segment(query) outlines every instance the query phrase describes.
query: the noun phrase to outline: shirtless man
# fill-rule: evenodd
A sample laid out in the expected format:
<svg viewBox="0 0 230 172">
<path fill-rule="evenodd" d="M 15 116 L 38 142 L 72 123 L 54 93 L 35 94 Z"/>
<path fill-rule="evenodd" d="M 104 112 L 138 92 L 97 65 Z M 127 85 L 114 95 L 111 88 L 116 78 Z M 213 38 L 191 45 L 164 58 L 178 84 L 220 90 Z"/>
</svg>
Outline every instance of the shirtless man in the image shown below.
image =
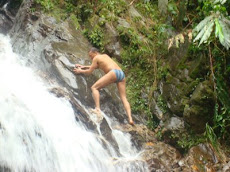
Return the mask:
<svg viewBox="0 0 230 172">
<path fill-rule="evenodd" d="M 119 94 L 127 114 L 129 121 L 130 125 L 134 125 L 131 114 L 131 110 L 130 105 L 126 97 L 126 84 L 125 75 L 123 71 L 121 69 L 108 55 L 104 54 L 100 54 L 98 50 L 96 48 L 92 48 L 89 52 L 89 56 L 93 63 L 89 66 L 85 66 L 77 64 L 75 65 L 76 67 L 73 71 L 77 74 L 83 73 L 84 74 L 91 74 L 94 70 L 98 68 L 104 71 L 105 75 L 102 77 L 95 83 L 93 85 L 91 88 L 96 108 L 95 109 L 95 110 L 99 115 L 100 111 L 100 95 L 99 90 L 104 87 L 112 83 L 116 83 L 118 88 Z"/>
</svg>

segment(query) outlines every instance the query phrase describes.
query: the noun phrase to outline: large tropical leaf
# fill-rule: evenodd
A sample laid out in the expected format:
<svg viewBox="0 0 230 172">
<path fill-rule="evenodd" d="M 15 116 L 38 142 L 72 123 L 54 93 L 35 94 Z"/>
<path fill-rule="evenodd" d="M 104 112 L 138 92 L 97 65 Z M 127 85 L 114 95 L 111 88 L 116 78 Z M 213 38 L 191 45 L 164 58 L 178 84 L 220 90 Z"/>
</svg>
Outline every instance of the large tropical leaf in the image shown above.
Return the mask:
<svg viewBox="0 0 230 172">
<path fill-rule="evenodd" d="M 212 15 L 207 17 L 198 24 L 193 31 L 193 33 L 198 33 L 194 40 L 194 42 L 195 42 L 200 39 L 202 40 L 200 42 L 199 45 L 204 42 L 207 41 L 207 40 L 209 37 L 212 31 L 214 21 L 213 23 L 213 20 L 214 16 Z"/>
<path fill-rule="evenodd" d="M 210 22 L 210 19 L 211 21 L 214 17 L 215 16 L 211 15 L 207 17 L 198 24 L 193 31 L 194 33 L 197 32 L 198 32 L 203 29 L 203 28 L 206 24 Z"/>
<path fill-rule="evenodd" d="M 215 36 L 219 38 L 220 42 L 223 42 L 224 40 L 224 36 L 223 31 L 218 19 L 216 17 L 215 22 L 215 26 L 216 24 L 215 31 Z"/>
<path fill-rule="evenodd" d="M 201 41 L 200 39 L 199 45 L 203 43 L 204 41 L 204 43 L 207 42 L 207 41 L 211 34 L 213 30 L 214 23 L 212 19 L 207 26 L 206 24 L 206 26 L 202 29 L 205 30 L 203 35 L 202 36 Z"/>
<path fill-rule="evenodd" d="M 219 22 L 222 29 L 223 35 L 223 39 L 220 39 L 220 36 L 219 39 L 220 41 L 223 46 L 227 49 L 229 49 L 230 47 L 230 28 L 224 21 L 220 20 Z"/>
<path fill-rule="evenodd" d="M 214 0 L 213 4 L 214 2 L 214 4 L 219 3 L 223 4 L 228 0 Z"/>
<path fill-rule="evenodd" d="M 230 20 L 229 20 L 222 15 L 218 14 L 213 14 L 207 17 L 198 24 L 193 31 L 194 34 L 197 34 L 194 40 L 194 42 L 200 40 L 199 45 L 203 43 L 206 43 L 208 40 L 213 31 L 214 26 L 215 24 L 215 36 L 219 38 L 220 43 L 227 49 L 229 49 L 230 47 Z"/>
</svg>

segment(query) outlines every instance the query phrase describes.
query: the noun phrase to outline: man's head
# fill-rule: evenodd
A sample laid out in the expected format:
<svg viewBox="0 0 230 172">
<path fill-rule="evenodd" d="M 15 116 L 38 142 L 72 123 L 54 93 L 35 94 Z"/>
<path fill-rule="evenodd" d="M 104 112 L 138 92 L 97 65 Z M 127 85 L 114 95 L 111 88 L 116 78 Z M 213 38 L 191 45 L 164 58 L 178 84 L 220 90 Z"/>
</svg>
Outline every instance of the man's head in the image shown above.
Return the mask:
<svg viewBox="0 0 230 172">
<path fill-rule="evenodd" d="M 97 48 L 93 47 L 92 47 L 89 52 L 89 55 L 92 60 L 97 54 L 99 54 L 99 50 Z"/>
</svg>

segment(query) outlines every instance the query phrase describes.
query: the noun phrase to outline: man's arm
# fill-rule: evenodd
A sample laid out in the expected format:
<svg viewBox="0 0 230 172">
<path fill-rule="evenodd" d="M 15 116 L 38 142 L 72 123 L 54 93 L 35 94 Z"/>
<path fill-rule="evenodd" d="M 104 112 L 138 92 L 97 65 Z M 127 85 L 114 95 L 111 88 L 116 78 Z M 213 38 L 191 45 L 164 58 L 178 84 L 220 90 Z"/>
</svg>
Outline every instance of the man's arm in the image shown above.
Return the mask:
<svg viewBox="0 0 230 172">
<path fill-rule="evenodd" d="M 87 66 L 79 64 L 75 64 L 75 67 L 83 69 L 87 69 L 91 67 L 89 66 Z"/>
<path fill-rule="evenodd" d="M 97 68 L 98 68 L 97 62 L 97 58 L 95 57 L 92 62 L 91 66 L 81 66 L 83 65 L 79 66 L 77 67 L 79 68 L 75 68 L 73 71 L 77 74 L 83 73 L 84 74 L 90 74 Z"/>
</svg>

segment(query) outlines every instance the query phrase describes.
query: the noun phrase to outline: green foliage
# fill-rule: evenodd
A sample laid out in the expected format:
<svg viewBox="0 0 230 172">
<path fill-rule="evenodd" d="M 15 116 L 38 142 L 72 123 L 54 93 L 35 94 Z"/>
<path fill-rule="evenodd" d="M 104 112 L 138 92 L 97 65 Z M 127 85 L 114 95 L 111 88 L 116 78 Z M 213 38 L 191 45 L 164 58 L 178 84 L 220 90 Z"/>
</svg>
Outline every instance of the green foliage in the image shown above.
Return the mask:
<svg viewBox="0 0 230 172">
<path fill-rule="evenodd" d="M 92 44 L 94 46 L 98 48 L 102 51 L 104 51 L 104 45 L 103 41 L 104 39 L 104 35 L 102 29 L 97 25 L 96 25 L 93 30 L 89 32 L 88 30 L 84 30 L 83 34 L 84 32 L 84 34 L 89 40 Z"/>
<path fill-rule="evenodd" d="M 163 114 L 167 112 L 169 111 L 167 110 L 169 110 L 166 102 L 162 95 L 160 95 L 159 97 L 158 95 L 157 104 L 163 113 Z"/>
<path fill-rule="evenodd" d="M 149 17 L 149 18 L 153 19 L 153 20 L 158 18 L 159 21 L 159 13 L 157 9 L 159 8 L 157 7 L 156 3 L 145 2 L 147 3 L 139 2 L 141 3 L 137 3 L 135 6 L 145 17 Z"/>
<path fill-rule="evenodd" d="M 68 13 L 73 13 L 75 10 L 75 6 L 73 4 L 69 3 L 65 3 L 65 11 Z"/>
<path fill-rule="evenodd" d="M 222 139 L 229 139 L 230 137 L 229 130 L 230 132 L 230 98 L 226 84 L 223 77 L 221 76 L 217 76 L 217 91 L 218 101 L 215 106 L 214 125 L 214 130 L 218 133 L 218 137 Z"/>
<path fill-rule="evenodd" d="M 206 130 L 205 135 L 209 142 L 216 148 L 217 148 L 218 143 L 216 134 L 214 132 L 212 127 L 210 127 L 207 123 L 206 125 Z"/>
<path fill-rule="evenodd" d="M 119 35 L 122 45 L 125 49 L 126 50 L 122 52 L 122 59 L 125 66 L 129 68 L 129 67 L 133 67 L 137 65 L 144 70 L 150 70 L 150 72 L 153 68 L 151 62 L 152 55 L 153 53 L 152 49 L 151 42 L 146 39 L 142 38 L 139 32 L 131 28 L 130 28 L 118 27 Z"/>
<path fill-rule="evenodd" d="M 200 40 L 199 45 L 203 43 L 208 43 L 214 39 L 209 39 L 212 33 L 213 33 L 213 29 L 215 28 L 215 37 L 218 37 L 221 44 L 227 49 L 229 49 L 230 45 L 230 22 L 229 17 L 227 13 L 227 9 L 223 4 L 227 1 L 222 1 L 218 0 L 214 1 L 210 0 L 205 0 L 207 1 L 203 1 L 203 7 L 201 8 L 205 15 L 205 19 L 203 19 L 195 28 L 193 32 L 197 35 L 196 36 L 193 42 Z"/>
<path fill-rule="evenodd" d="M 202 135 L 197 135 L 191 132 L 186 133 L 184 132 L 182 133 L 175 133 L 171 134 L 171 138 L 178 140 L 176 142 L 177 145 L 175 146 L 177 147 L 181 150 L 183 150 L 183 152 L 187 152 L 190 148 L 201 143 L 205 141 L 205 137 Z"/>
<path fill-rule="evenodd" d="M 159 60 L 158 62 L 158 69 L 157 76 L 158 80 L 166 80 L 167 75 L 168 77 L 169 71 L 169 66 L 167 65 L 164 66 Z"/>
<path fill-rule="evenodd" d="M 54 2 L 51 0 L 35 0 L 36 3 L 41 5 L 45 11 L 48 11 L 53 10 L 54 6 Z"/>
<path fill-rule="evenodd" d="M 93 8 L 92 4 L 88 3 L 82 3 L 84 4 L 79 4 L 77 7 L 77 12 L 76 12 L 78 17 L 81 22 L 83 22 L 87 21 L 89 17 L 93 14 Z"/>
<path fill-rule="evenodd" d="M 80 27 L 80 25 L 77 17 L 73 14 L 72 15 L 71 13 L 70 18 L 72 21 L 77 31 Z"/>
<path fill-rule="evenodd" d="M 104 8 L 110 11 L 110 13 L 115 15 L 116 16 L 120 16 L 127 10 L 127 6 L 125 1 L 121 0 L 101 0 L 102 2 L 102 8 Z"/>
</svg>

